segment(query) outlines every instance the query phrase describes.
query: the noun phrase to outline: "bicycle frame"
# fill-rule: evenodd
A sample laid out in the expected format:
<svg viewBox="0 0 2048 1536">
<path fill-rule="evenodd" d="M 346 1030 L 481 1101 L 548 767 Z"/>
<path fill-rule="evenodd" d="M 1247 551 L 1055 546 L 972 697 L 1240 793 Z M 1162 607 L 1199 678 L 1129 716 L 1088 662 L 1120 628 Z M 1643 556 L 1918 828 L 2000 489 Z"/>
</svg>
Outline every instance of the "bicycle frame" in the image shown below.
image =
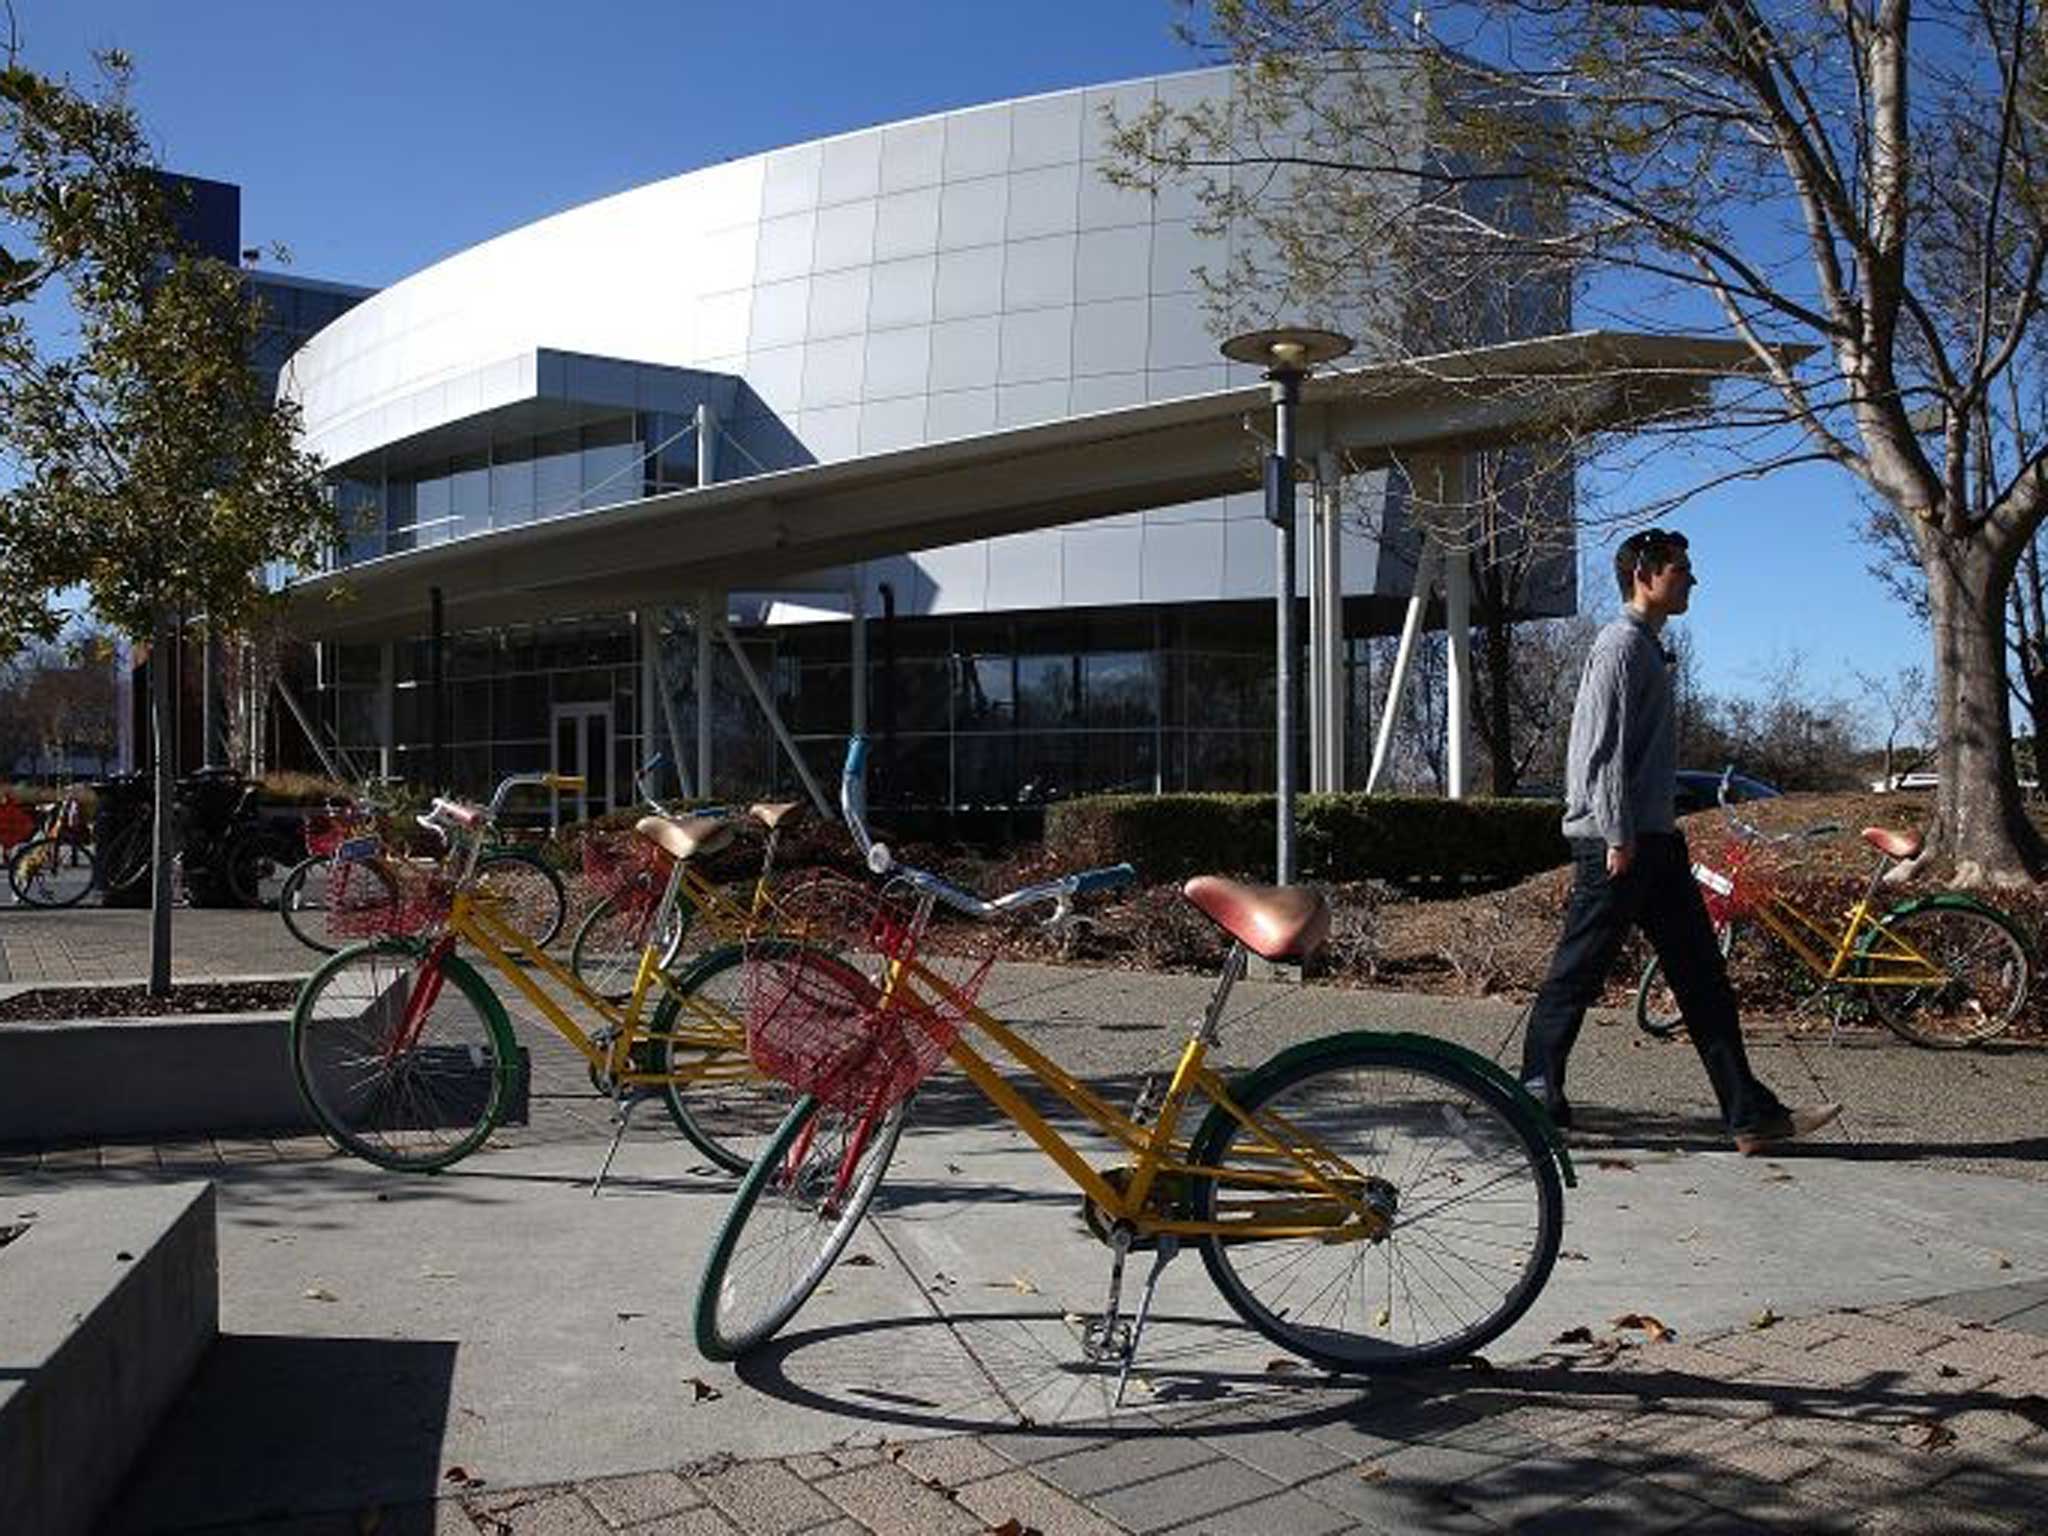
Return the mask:
<svg viewBox="0 0 2048 1536">
<path fill-rule="evenodd" d="M 1149 1127 L 1113 1107 L 1078 1079 L 915 959 L 892 961 L 882 988 L 882 1003 L 930 1010 L 935 1003 L 958 1016 L 1136 1160 L 1122 1189 L 1089 1163 L 1076 1146 L 1005 1080 L 992 1061 L 959 1034 L 946 1055 L 1079 1189 L 1114 1221 L 1128 1223 L 1140 1237 L 1318 1238 L 1324 1241 L 1377 1240 L 1391 1229 L 1390 1219 L 1360 1198 L 1367 1179 L 1306 1133 L 1273 1117 L 1263 1124 L 1236 1103 L 1222 1077 L 1205 1063 L 1218 1034 L 1222 1010 L 1247 961 L 1243 945 L 1233 944 L 1218 983 L 1175 1068 L 1171 1082 Z M 1151 1196 L 1164 1181 L 1203 1176 L 1228 1186 L 1282 1191 L 1291 1189 L 1338 1206 L 1308 1205 L 1288 1219 L 1270 1215 L 1224 1221 L 1198 1221 L 1154 1214 Z M 1178 1125 L 1190 1099 L 1198 1092 L 1240 1122 L 1277 1166 L 1271 1174 L 1213 1168 L 1195 1163 Z M 921 900 L 918 928 L 929 914 L 929 895 Z"/>
<path fill-rule="evenodd" d="M 1947 974 L 1872 914 L 1872 903 L 1884 866 L 1881 858 L 1863 892 L 1848 911 L 1839 933 L 1773 890 L 1741 920 L 1755 921 L 1783 942 L 1824 985 L 1918 987 L 1944 980 Z M 1882 935 L 1882 948 L 1874 947 L 1866 934 Z M 1867 967 L 1878 962 L 1884 969 L 1854 970 L 1858 961 Z"/>
</svg>

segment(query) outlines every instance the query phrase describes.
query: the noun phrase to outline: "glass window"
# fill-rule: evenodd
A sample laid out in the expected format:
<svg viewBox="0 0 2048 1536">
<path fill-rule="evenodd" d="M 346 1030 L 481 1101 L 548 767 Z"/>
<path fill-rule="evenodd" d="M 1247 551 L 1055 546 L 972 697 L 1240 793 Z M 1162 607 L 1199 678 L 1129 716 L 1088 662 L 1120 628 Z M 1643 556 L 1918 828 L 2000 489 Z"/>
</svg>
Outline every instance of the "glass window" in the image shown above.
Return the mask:
<svg viewBox="0 0 2048 1536">
<path fill-rule="evenodd" d="M 497 677 L 492 683 L 493 713 L 497 731 L 506 737 L 532 737 L 546 729 L 546 679 L 531 673 Z"/>
<path fill-rule="evenodd" d="M 1015 720 L 1015 683 L 1011 657 L 1003 656 L 964 656 L 956 659 L 956 696 L 954 714 L 957 728 L 964 730 L 1009 727 Z"/>
<path fill-rule="evenodd" d="M 381 645 L 372 643 L 340 644 L 336 646 L 336 680 L 343 685 L 354 684 L 377 685 L 381 680 Z"/>
<path fill-rule="evenodd" d="M 642 478 L 635 472 L 641 451 L 634 440 L 634 419 L 629 416 L 583 428 L 582 443 L 583 477 L 583 506 L 587 508 L 611 505 L 637 498 Z"/>
<path fill-rule="evenodd" d="M 450 698 L 452 718 L 450 740 L 461 742 L 487 742 L 492 739 L 490 689 L 470 685 L 446 690 Z"/>
<path fill-rule="evenodd" d="M 439 537 L 462 536 L 486 531 L 490 525 L 490 492 L 488 462 L 483 451 L 456 456 L 451 462 L 449 513 L 452 523 L 443 534 L 429 535 L 425 529 L 421 530 L 421 543 L 437 542 Z"/>
<path fill-rule="evenodd" d="M 1048 656 L 1019 656 L 1016 669 L 1016 712 L 1020 725 L 1070 725 L 1076 722 L 1079 712 L 1080 658 L 1070 655 Z"/>
<path fill-rule="evenodd" d="M 1084 658 L 1083 693 L 1087 722 L 1094 726 L 1125 727 L 1149 726 L 1157 720 L 1155 659 L 1150 653 L 1097 653 Z"/>
<path fill-rule="evenodd" d="M 655 413 L 648 420 L 644 434 L 654 455 L 650 468 L 651 492 L 690 488 L 697 484 L 698 447 L 690 416 L 673 413 Z"/>
<path fill-rule="evenodd" d="M 534 439 L 516 438 L 494 446 L 490 474 L 490 492 L 493 526 L 508 526 L 530 521 L 534 515 L 535 501 Z"/>
<path fill-rule="evenodd" d="M 1012 733 L 963 734 L 954 740 L 954 778 L 956 803 L 966 806 L 1006 805 L 1014 802 L 1018 785 L 1016 768 L 1017 739 Z"/>
<path fill-rule="evenodd" d="M 543 435 L 535 440 L 534 491 L 535 516 L 545 518 L 576 510 L 581 503 L 582 482 L 581 439 L 578 429 L 571 429 Z"/>
</svg>

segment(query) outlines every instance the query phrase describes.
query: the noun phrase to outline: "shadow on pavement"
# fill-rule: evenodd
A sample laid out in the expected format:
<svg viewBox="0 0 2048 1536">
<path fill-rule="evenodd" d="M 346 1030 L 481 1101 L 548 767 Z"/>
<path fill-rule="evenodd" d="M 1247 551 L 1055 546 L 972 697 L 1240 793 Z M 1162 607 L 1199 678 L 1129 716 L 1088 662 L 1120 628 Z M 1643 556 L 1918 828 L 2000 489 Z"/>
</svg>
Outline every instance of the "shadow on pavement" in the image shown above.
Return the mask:
<svg viewBox="0 0 2048 1536">
<path fill-rule="evenodd" d="M 192 1384 L 154 1436 L 100 1530 L 100 1536 L 123 1536 L 329 1512 L 345 1515 L 348 1529 L 375 1529 L 379 1536 L 428 1536 L 434 1528 L 433 1499 L 445 1489 L 440 1461 L 457 1347 L 455 1342 L 223 1334 L 202 1362 Z"/>
</svg>

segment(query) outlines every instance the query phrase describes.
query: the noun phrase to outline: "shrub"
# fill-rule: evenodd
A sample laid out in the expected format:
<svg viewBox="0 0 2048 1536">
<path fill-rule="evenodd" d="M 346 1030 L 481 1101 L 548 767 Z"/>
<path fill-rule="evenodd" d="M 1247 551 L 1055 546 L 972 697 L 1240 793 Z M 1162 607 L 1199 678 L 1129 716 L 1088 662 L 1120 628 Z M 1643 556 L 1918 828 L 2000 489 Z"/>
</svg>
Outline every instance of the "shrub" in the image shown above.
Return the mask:
<svg viewBox="0 0 2048 1536">
<path fill-rule="evenodd" d="M 1296 805 L 1300 871 L 1307 878 L 1328 881 L 1445 877 L 1508 882 L 1563 863 L 1569 854 L 1558 828 L 1560 808 L 1554 801 L 1470 799 L 1349 794 L 1301 796 Z M 1147 883 L 1214 871 L 1270 880 L 1273 873 L 1273 797 L 1247 794 L 1178 794 L 1172 796 L 1087 796 L 1052 807 L 1047 820 L 1046 846 L 1068 868 L 1131 861 Z"/>
</svg>

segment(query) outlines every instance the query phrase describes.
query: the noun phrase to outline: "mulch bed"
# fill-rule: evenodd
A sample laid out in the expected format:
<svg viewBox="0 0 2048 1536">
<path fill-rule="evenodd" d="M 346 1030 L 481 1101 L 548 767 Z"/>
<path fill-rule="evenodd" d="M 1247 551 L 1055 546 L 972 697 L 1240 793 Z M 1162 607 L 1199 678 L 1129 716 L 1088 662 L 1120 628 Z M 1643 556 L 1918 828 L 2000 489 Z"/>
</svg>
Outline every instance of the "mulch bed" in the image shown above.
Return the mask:
<svg viewBox="0 0 2048 1536">
<path fill-rule="evenodd" d="M 296 981 L 256 981 L 248 982 L 175 982 L 168 997 L 151 997 L 143 984 L 30 989 L 0 1002 L 0 1022 L 48 1021 L 287 1011 L 292 1006 L 300 986 Z"/>
</svg>

